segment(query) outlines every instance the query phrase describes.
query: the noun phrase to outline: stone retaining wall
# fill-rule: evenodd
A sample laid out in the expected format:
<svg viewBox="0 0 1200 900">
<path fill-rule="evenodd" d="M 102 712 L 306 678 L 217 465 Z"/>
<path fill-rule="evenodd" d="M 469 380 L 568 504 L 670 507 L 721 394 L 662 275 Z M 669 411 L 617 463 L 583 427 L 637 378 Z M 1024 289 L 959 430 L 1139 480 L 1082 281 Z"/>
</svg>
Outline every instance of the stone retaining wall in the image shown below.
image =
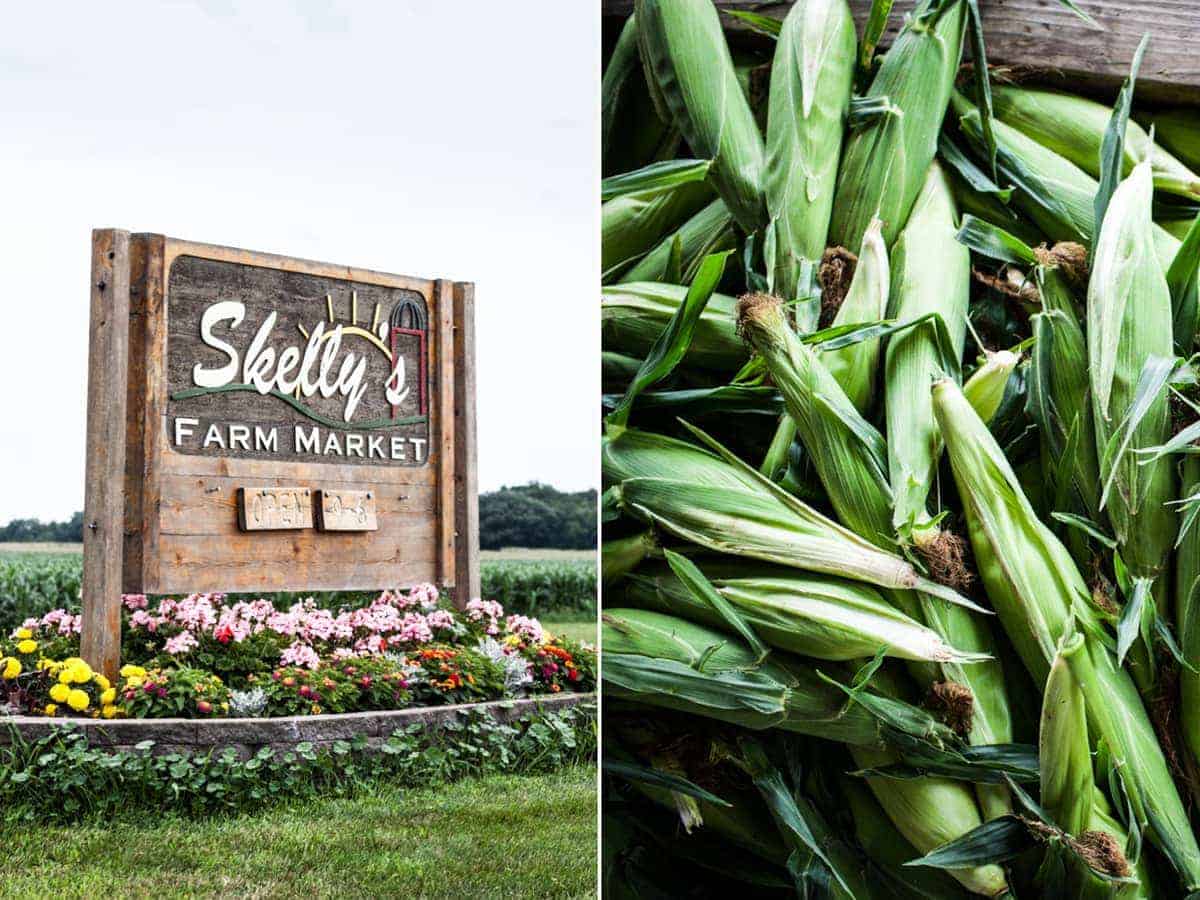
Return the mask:
<svg viewBox="0 0 1200 900">
<path fill-rule="evenodd" d="M 596 700 L 596 694 L 567 693 L 493 702 L 366 712 L 266 718 L 180 719 L 126 719 L 54 718 L 23 716 L 0 717 L 0 747 L 11 743 L 14 731 L 27 740 L 35 740 L 69 725 L 86 736 L 89 746 L 117 751 L 131 750 L 144 740 L 154 741 L 153 753 L 160 754 L 175 752 L 196 753 L 233 746 L 246 759 L 264 746 L 283 752 L 303 742 L 311 742 L 317 749 L 364 734 L 370 746 L 379 746 L 396 730 L 418 724 L 428 729 L 442 727 L 469 711 L 480 711 L 499 723 L 510 722 L 538 712 L 550 712 Z"/>
</svg>

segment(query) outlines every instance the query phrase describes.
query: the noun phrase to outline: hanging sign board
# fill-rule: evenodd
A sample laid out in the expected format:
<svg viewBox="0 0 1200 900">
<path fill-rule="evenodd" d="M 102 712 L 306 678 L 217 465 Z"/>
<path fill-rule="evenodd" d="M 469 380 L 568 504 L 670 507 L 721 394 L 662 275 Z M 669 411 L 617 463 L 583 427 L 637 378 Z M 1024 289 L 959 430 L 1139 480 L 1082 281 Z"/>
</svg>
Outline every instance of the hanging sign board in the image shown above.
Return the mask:
<svg viewBox="0 0 1200 900">
<path fill-rule="evenodd" d="M 409 277 L 123 231 L 94 232 L 85 533 L 85 621 L 90 591 L 146 593 L 384 589 L 428 582 L 454 586 L 461 603 L 478 594 L 477 508 L 475 496 L 473 287 L 469 284 Z"/>
</svg>

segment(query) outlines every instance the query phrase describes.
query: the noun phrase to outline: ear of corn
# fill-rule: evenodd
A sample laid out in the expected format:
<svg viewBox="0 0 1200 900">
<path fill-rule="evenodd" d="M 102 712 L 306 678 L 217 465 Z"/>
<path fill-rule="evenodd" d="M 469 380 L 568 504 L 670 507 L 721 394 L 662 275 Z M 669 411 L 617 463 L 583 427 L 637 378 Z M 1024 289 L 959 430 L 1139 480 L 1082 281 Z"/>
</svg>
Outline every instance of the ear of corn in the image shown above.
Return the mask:
<svg viewBox="0 0 1200 900">
<path fill-rule="evenodd" d="M 955 370 L 963 352 L 970 272 L 969 250 L 955 239 L 955 207 L 943 169 L 936 163 L 931 166 L 913 211 L 893 250 L 889 317 L 902 322 L 935 312 L 942 322 L 931 321 L 889 337 L 885 359 L 885 392 L 890 482 L 895 500 L 894 525 L 918 524 L 928 519 L 926 504 L 941 452 L 941 440 L 933 416 L 930 387 L 936 377 L 957 376 L 957 371 L 943 371 L 947 364 Z M 947 360 L 939 348 L 938 330 L 943 327 L 950 344 Z"/>
<path fill-rule="evenodd" d="M 1001 228 L 1016 236 L 1028 245 L 1037 245 L 1045 239 L 1035 225 L 1019 215 L 1009 206 L 993 195 L 976 190 L 958 173 L 948 168 L 946 174 L 952 190 L 955 202 L 962 215 L 970 215 Z"/>
<path fill-rule="evenodd" d="M 1078 835 L 1089 827 L 1092 817 L 1095 788 L 1084 698 L 1068 665 L 1066 654 L 1080 651 L 1083 638 L 1076 634 L 1065 648 L 1060 648 L 1051 665 L 1044 692 L 1039 733 L 1040 803 L 1058 826 L 1071 835 Z"/>
<path fill-rule="evenodd" d="M 890 276 L 887 249 L 882 238 L 880 221 L 874 220 L 865 233 L 851 284 L 831 326 L 860 325 L 884 319 L 888 304 Z M 873 398 L 880 353 L 880 342 L 877 337 L 823 353 L 821 360 L 859 413 L 866 412 Z"/>
<path fill-rule="evenodd" d="M 747 232 L 755 231 L 767 223 L 762 188 L 764 153 L 762 136 L 738 80 L 715 8 L 706 0 L 637 0 L 635 7 L 641 56 L 652 92 L 698 158 L 712 159 L 710 180 L 739 225 Z"/>
<path fill-rule="evenodd" d="M 631 264 L 660 242 L 664 235 L 673 231 L 711 201 L 711 187 L 702 182 L 689 182 L 668 190 L 623 195 L 603 203 L 601 210 L 601 267 L 603 272 L 611 273 L 609 281 L 626 266 Z"/>
<path fill-rule="evenodd" d="M 845 117 L 849 102 L 855 62 L 855 27 L 846 0 L 805 0 L 792 6 L 782 26 L 776 45 L 771 81 L 766 145 L 765 194 L 774 237 L 774 290 L 789 301 L 795 298 L 802 260 L 819 263 L 826 244 Z"/>
<path fill-rule="evenodd" d="M 735 246 L 733 219 L 724 203 L 719 198 L 698 211 L 675 231 L 665 237 L 651 250 L 615 280 L 623 283 L 668 281 L 677 277 L 681 283 L 691 283 L 701 262 L 706 256 Z M 678 272 L 672 273 L 673 259 L 677 255 Z"/>
<path fill-rule="evenodd" d="M 1184 657 L 1194 669 L 1200 669 L 1200 525 L 1194 521 L 1179 542 L 1175 560 L 1175 587 L 1176 621 L 1179 640 Z M 1184 738 L 1194 758 L 1200 762 L 1200 674 L 1185 667 L 1180 667 L 1181 719 Z M 1184 499 L 1200 494 L 1200 455 L 1183 456 L 1180 498 Z M 1186 514 L 1180 518 L 1187 521 Z"/>
<path fill-rule="evenodd" d="M 1067 660 L 1084 696 L 1091 734 L 1107 747 L 1140 825 L 1146 827 L 1152 816 L 1155 826 L 1145 832 L 1173 864 L 1186 885 L 1200 885 L 1200 853 L 1169 770 L 1133 681 L 1101 641 L 1102 629 L 1090 605 L 1088 591 L 1067 550 L 1035 514 L 999 446 L 953 382 L 943 380 L 934 386 L 934 406 L 964 509 L 980 576 L 1008 637 L 1037 684 L 1045 685 L 1059 643 L 1075 620 L 1085 636 L 1084 646 Z"/>
<path fill-rule="evenodd" d="M 1102 142 L 1112 114 L 1111 109 L 1093 100 L 1054 91 L 999 85 L 993 89 L 993 111 L 999 119 L 1074 163 L 1093 177 L 1099 178 Z M 1139 160 L 1148 159 L 1151 163 L 1155 188 L 1185 197 L 1200 198 L 1200 177 L 1168 152 L 1153 142 L 1143 128 L 1134 121 L 1129 121 L 1125 134 L 1122 173 L 1127 176 Z"/>
<path fill-rule="evenodd" d="M 770 566 L 721 563 L 703 562 L 703 570 L 717 590 L 768 645 L 808 657 L 842 661 L 870 657 L 883 647 L 891 657 L 939 662 L 974 662 L 983 659 L 982 655 L 958 651 L 930 629 L 892 607 L 875 589 L 858 582 L 805 574 Z M 666 566 L 644 567 L 629 577 L 625 599 L 634 605 L 721 627 L 721 616 L 698 600 Z"/>
<path fill-rule="evenodd" d="M 746 647 L 725 633 L 678 618 L 645 610 L 608 609 L 602 617 L 603 675 L 605 689 L 611 696 L 691 713 L 757 730 L 772 727 L 854 744 L 880 744 L 882 739 L 879 723 L 857 704 L 847 704 L 845 695 L 797 660 L 758 662 Z"/>
<path fill-rule="evenodd" d="M 968 4 L 962 0 L 921 0 L 885 56 L 865 96 L 886 101 L 890 111 L 850 133 L 845 144 L 837 182 L 834 211 L 830 229 L 830 242 L 846 247 L 858 247 L 872 219 L 882 219 L 884 240 L 889 246 L 904 227 L 936 152 L 937 136 L 950 96 L 961 53 Z"/>
<path fill-rule="evenodd" d="M 638 357 L 644 357 L 687 295 L 687 286 L 648 282 L 636 282 L 605 287 L 601 294 L 601 331 L 605 346 Z M 735 299 L 724 295 L 713 293 L 698 321 L 692 342 L 684 358 L 684 365 L 713 371 L 734 372 L 745 362 L 747 354 L 744 345 L 736 334 Z"/>
<path fill-rule="evenodd" d="M 658 115 L 648 91 L 637 45 L 638 41 L 636 17 L 631 15 L 626 21 L 603 74 L 601 88 L 601 127 L 602 171 L 604 176 L 635 170 L 651 162 L 672 156 L 679 141 L 679 133 Z"/>
<path fill-rule="evenodd" d="M 1167 503 L 1175 497 L 1170 458 L 1143 465 L 1132 449 L 1161 445 L 1169 438 L 1170 423 L 1167 396 L 1159 396 L 1132 434 L 1129 450 L 1117 461 L 1114 450 L 1123 421 L 1131 414 L 1142 369 L 1152 357 L 1173 358 L 1171 299 L 1165 276 L 1154 250 L 1150 214 L 1152 188 L 1150 163 L 1143 163 L 1114 191 L 1095 250 L 1088 292 L 1087 325 L 1088 359 L 1101 477 L 1112 486 L 1107 495 L 1107 515 L 1120 545 L 1122 558 L 1135 576 L 1153 579 L 1161 572 L 1175 537 L 1174 515 Z"/>
<path fill-rule="evenodd" d="M 1021 354 L 1005 350 L 986 352 L 984 364 L 978 367 L 963 386 L 963 394 L 984 423 L 990 423 L 1001 405 L 1010 378 L 1021 359 Z"/>
<path fill-rule="evenodd" d="M 652 532 L 645 531 L 633 535 L 604 542 L 601 551 L 601 571 L 602 581 L 607 584 L 617 581 L 627 575 L 640 564 L 657 545 Z"/>
</svg>

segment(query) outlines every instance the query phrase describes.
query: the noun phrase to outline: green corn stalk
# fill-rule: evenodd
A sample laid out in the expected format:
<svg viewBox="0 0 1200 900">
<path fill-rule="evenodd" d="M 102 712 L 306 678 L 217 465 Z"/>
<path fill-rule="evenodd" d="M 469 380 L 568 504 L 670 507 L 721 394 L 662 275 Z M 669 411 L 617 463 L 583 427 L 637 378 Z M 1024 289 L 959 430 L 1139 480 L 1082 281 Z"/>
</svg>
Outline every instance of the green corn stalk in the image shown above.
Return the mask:
<svg viewBox="0 0 1200 900">
<path fill-rule="evenodd" d="M 638 282 L 603 287 L 601 294 L 601 334 L 605 350 L 622 352 L 637 357 L 645 357 L 687 295 L 687 286 L 648 282 Z M 735 299 L 724 295 L 713 293 L 701 315 L 683 362 L 685 366 L 720 372 L 734 373 L 746 360 L 747 350 L 736 332 Z"/>
<path fill-rule="evenodd" d="M 712 200 L 712 191 L 706 182 L 687 182 L 672 189 L 622 195 L 604 203 L 601 208 L 601 272 L 611 273 L 607 281 L 659 243 L 665 234 L 671 233 Z"/>
<path fill-rule="evenodd" d="M 1200 128 L 1195 111 L 1190 109 L 1173 109 L 1155 112 L 1148 118 L 1153 126 L 1156 138 L 1185 164 L 1193 169 L 1200 168 Z"/>
<path fill-rule="evenodd" d="M 1054 91 L 998 85 L 992 91 L 994 113 L 997 118 L 1074 163 L 1094 178 L 1099 178 L 1102 142 L 1113 112 L 1111 108 L 1090 99 Z M 1129 175 L 1138 161 L 1149 160 L 1152 166 L 1154 187 L 1158 190 L 1200 200 L 1200 178 L 1179 160 L 1154 142 L 1142 127 L 1132 120 L 1127 125 L 1123 146 L 1122 175 Z"/>
<path fill-rule="evenodd" d="M 1087 303 L 1088 362 L 1100 472 L 1107 491 L 1107 515 L 1118 542 L 1122 559 L 1136 578 L 1154 580 L 1163 570 L 1175 536 L 1175 515 L 1167 503 L 1175 498 L 1173 470 L 1169 457 L 1143 465 L 1134 450 L 1164 444 L 1171 434 L 1167 396 L 1161 394 L 1129 437 L 1129 451 L 1119 455 L 1122 426 L 1137 401 L 1139 376 L 1150 357 L 1173 358 L 1171 299 L 1165 276 L 1154 250 L 1151 217 L 1152 186 L 1150 163 L 1140 163 L 1114 192 L 1095 249 Z"/>
<path fill-rule="evenodd" d="M 722 458 L 683 441 L 629 429 L 615 438 L 605 438 L 601 449 L 602 469 L 606 483 L 613 484 L 617 503 L 630 514 L 709 550 L 753 558 L 819 573 L 836 575 L 890 589 L 918 589 L 954 603 L 967 603 L 954 592 L 923 577 L 907 560 L 885 551 L 819 513 L 730 455 Z"/>
<path fill-rule="evenodd" d="M 855 62 L 856 40 L 854 23 L 846 0 L 804 0 L 793 5 L 783 23 L 776 45 L 771 79 L 766 141 L 765 196 L 774 239 L 774 291 L 788 301 L 795 299 L 803 261 L 818 263 L 825 249 L 846 113 L 849 105 Z M 815 330 L 816 322 L 802 323 L 805 331 Z"/>
<path fill-rule="evenodd" d="M 936 162 L 930 166 L 925 183 L 905 227 L 893 247 L 889 318 L 905 322 L 933 312 L 940 316 L 941 326 L 935 319 L 889 337 L 885 357 L 885 395 L 890 483 L 895 500 L 894 526 L 917 525 L 929 521 L 926 506 L 941 452 L 941 441 L 933 416 L 930 387 L 935 378 L 958 373 L 943 371 L 948 366 L 955 370 L 963 353 L 970 273 L 969 250 L 955 239 L 955 207 L 943 169 Z M 945 354 L 940 350 L 939 326 L 950 344 Z"/>
<path fill-rule="evenodd" d="M 934 407 L 966 516 L 978 571 L 1004 630 L 1036 684 L 1044 687 L 1060 641 L 1075 623 L 1086 638 L 1083 648 L 1069 657 L 1072 671 L 1085 699 L 1091 737 L 1105 746 L 1140 826 L 1173 863 L 1185 887 L 1200 887 L 1200 852 L 1154 731 L 1129 673 L 1119 667 L 1105 643 L 1104 629 L 1090 603 L 1088 588 L 1065 547 L 1038 518 L 998 444 L 952 380 L 941 380 L 933 387 Z"/>
<path fill-rule="evenodd" d="M 1094 201 L 1099 186 L 1097 181 L 1069 160 L 1001 121 L 994 120 L 992 124 L 997 147 L 997 163 L 1003 177 L 1015 186 L 1012 198 L 1013 205 L 1031 219 L 1045 236 L 1056 242 L 1073 242 L 1091 246 L 1096 231 Z M 982 146 L 984 138 L 979 112 L 960 94 L 956 93 L 952 99 L 961 130 L 977 148 Z M 1170 265 L 1181 243 L 1157 224 L 1152 230 L 1155 250 L 1164 268 Z"/>
<path fill-rule="evenodd" d="M 675 124 L 696 157 L 713 160 L 709 178 L 737 222 L 749 234 L 764 226 L 767 219 L 763 194 L 764 146 L 762 136 L 740 85 L 715 7 L 707 0 L 636 0 L 635 9 L 640 50 L 650 91 L 664 118 Z"/>
<path fill-rule="evenodd" d="M 818 676 L 815 671 L 797 659 L 776 657 L 760 662 L 750 650 L 728 634 L 672 616 L 640 609 L 611 609 L 602 613 L 602 675 L 606 696 L 634 701 L 661 708 L 672 709 L 757 730 L 776 728 L 853 744 L 883 745 L 881 723 L 857 704 L 848 703 L 844 693 Z"/>
<path fill-rule="evenodd" d="M 972 407 L 984 422 L 989 424 L 1000 407 L 1010 378 L 1022 358 L 1019 352 L 1002 351 L 985 351 L 985 362 L 975 370 L 963 386 L 963 392 Z"/>
<path fill-rule="evenodd" d="M 884 647 L 887 655 L 901 659 L 965 663 L 981 661 L 985 655 L 958 651 L 930 629 L 894 608 L 874 589 L 861 583 L 758 564 L 702 561 L 703 572 L 717 590 L 769 646 L 817 659 L 844 661 L 869 657 Z M 723 616 L 692 593 L 666 565 L 645 567 L 628 576 L 624 598 L 631 604 L 721 628 Z"/>
<path fill-rule="evenodd" d="M 630 16 L 626 21 L 602 77 L 601 90 L 601 126 L 602 172 L 605 177 L 637 169 L 652 162 L 672 157 L 679 142 L 679 133 L 658 115 L 648 91 L 637 45 L 638 41 L 636 16 Z"/>
<path fill-rule="evenodd" d="M 667 236 L 616 280 L 621 283 L 678 281 L 682 283 L 691 283 L 700 264 L 707 255 L 733 248 L 736 244 L 732 216 L 719 198 L 697 212 L 675 231 Z"/>
<path fill-rule="evenodd" d="M 1180 707 L 1183 736 L 1195 760 L 1200 761 L 1200 675 L 1195 670 L 1200 669 L 1200 526 L 1193 520 L 1179 542 L 1175 554 L 1175 590 L 1176 618 L 1179 640 L 1184 657 L 1193 668 L 1180 667 L 1181 702 Z M 1185 499 L 1200 494 L 1200 455 L 1187 455 L 1183 457 L 1180 498 Z M 1181 518 L 1185 523 L 1189 520 L 1186 513 Z"/>
<path fill-rule="evenodd" d="M 889 266 L 887 249 L 882 239 L 880 221 L 874 220 L 865 233 L 851 285 L 831 325 L 836 326 L 860 325 L 881 320 L 886 315 L 889 293 Z M 821 360 L 857 410 L 865 414 L 873 398 L 880 352 L 880 342 L 877 337 L 823 353 Z"/>
<path fill-rule="evenodd" d="M 850 133 L 845 144 L 837 182 L 830 236 L 831 242 L 845 247 L 859 247 L 872 218 L 882 219 L 884 240 L 890 246 L 904 226 L 936 153 L 940 125 L 946 111 L 960 59 L 967 14 L 966 0 L 922 0 L 907 18 L 907 22 L 884 57 L 865 97 L 886 103 L 889 111 Z"/>
</svg>

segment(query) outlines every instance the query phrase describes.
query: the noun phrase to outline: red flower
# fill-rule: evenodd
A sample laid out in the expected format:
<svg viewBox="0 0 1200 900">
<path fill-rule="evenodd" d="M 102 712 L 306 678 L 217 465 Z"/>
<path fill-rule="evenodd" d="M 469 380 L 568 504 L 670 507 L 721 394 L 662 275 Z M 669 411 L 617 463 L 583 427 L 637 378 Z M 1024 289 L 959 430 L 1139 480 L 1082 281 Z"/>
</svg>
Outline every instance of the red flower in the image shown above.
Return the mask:
<svg viewBox="0 0 1200 900">
<path fill-rule="evenodd" d="M 233 629 L 227 624 L 217 629 L 214 635 L 217 640 L 223 644 L 228 644 L 233 638 Z"/>
</svg>

